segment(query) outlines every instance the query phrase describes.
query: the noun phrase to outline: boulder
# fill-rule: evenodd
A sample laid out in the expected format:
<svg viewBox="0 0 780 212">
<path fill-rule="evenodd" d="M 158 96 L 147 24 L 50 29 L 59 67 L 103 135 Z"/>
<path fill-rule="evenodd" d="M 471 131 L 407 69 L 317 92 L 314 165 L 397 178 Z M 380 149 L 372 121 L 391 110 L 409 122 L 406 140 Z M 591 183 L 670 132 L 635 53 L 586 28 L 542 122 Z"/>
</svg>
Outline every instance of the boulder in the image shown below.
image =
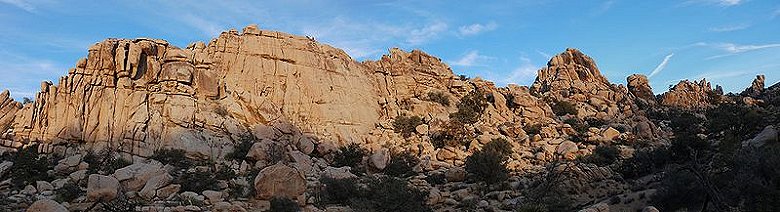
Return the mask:
<svg viewBox="0 0 780 212">
<path fill-rule="evenodd" d="M 118 180 L 114 177 L 101 175 L 97 174 L 91 174 L 88 179 L 87 188 L 87 199 L 92 202 L 101 201 L 105 202 L 110 201 L 116 198 L 120 189 L 120 185 Z"/>
<path fill-rule="evenodd" d="M 256 192 L 256 198 L 263 200 L 269 200 L 273 197 L 285 197 L 294 199 L 304 194 L 307 185 L 305 180 L 301 173 L 294 169 L 283 164 L 275 164 L 277 165 L 272 165 L 265 168 L 260 171 L 254 181 L 254 185 Z"/>
<path fill-rule="evenodd" d="M 776 127 L 772 125 L 768 125 L 770 126 L 767 126 L 755 137 L 749 140 L 742 142 L 742 146 L 745 147 L 761 147 L 768 143 L 777 142 L 778 140 L 778 131 Z"/>
<path fill-rule="evenodd" d="M 445 173 L 445 178 L 446 178 L 448 182 L 461 182 L 465 180 L 466 176 L 468 173 L 464 168 L 460 167 L 455 167 L 448 169 Z"/>
<path fill-rule="evenodd" d="M 27 211 L 32 212 L 68 212 L 68 209 L 54 200 L 46 199 L 36 200 L 31 206 L 27 208 Z"/>
<path fill-rule="evenodd" d="M 146 185 L 148 180 L 156 176 L 167 174 L 166 170 L 162 168 L 162 164 L 158 162 L 154 161 L 149 163 L 136 163 L 129 166 L 118 169 L 114 173 L 114 177 L 120 181 L 126 191 L 139 191 Z"/>
<path fill-rule="evenodd" d="M 386 167 L 390 160 L 390 152 L 387 148 L 383 148 L 378 151 L 372 154 L 369 158 L 371 165 L 379 170 L 382 170 Z"/>
</svg>

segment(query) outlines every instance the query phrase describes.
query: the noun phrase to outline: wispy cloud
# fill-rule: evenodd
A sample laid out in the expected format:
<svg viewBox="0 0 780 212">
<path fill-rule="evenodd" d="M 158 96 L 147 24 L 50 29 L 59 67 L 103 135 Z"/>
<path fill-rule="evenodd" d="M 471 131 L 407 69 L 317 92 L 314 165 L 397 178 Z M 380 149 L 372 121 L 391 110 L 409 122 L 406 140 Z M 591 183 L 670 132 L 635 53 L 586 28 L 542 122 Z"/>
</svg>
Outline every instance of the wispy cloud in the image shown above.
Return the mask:
<svg viewBox="0 0 780 212">
<path fill-rule="evenodd" d="M 382 52 L 393 45 L 401 45 L 401 47 L 414 47 L 431 41 L 441 36 L 441 33 L 447 31 L 447 24 L 440 21 L 432 21 L 427 24 L 419 26 L 405 25 L 397 25 L 380 22 L 362 21 L 358 21 L 343 17 L 337 17 L 333 19 L 325 22 L 302 25 L 302 32 L 307 35 L 313 36 L 319 40 L 343 49 L 351 56 L 357 58 L 364 58 L 374 56 Z"/>
<path fill-rule="evenodd" d="M 711 32 L 729 32 L 743 30 L 748 28 L 752 25 L 745 23 L 741 24 L 733 25 L 719 26 L 721 27 L 713 27 L 708 30 Z"/>
<path fill-rule="evenodd" d="M 490 22 L 486 24 L 479 24 L 479 23 L 468 25 L 462 26 L 458 28 L 458 32 L 460 36 L 471 36 L 490 31 L 497 29 L 498 25 L 494 22 Z"/>
<path fill-rule="evenodd" d="M 772 20 L 773 19 L 779 17 L 780 17 L 780 9 L 776 9 L 771 15 Z"/>
<path fill-rule="evenodd" d="M 28 12 L 32 13 L 36 12 L 36 7 L 27 1 L 23 0 L 0 0 L 0 3 L 3 3 L 11 5 L 21 9 Z"/>
<path fill-rule="evenodd" d="M 537 72 L 540 68 L 540 67 L 534 65 L 530 59 L 526 57 L 520 57 L 520 65 L 516 68 L 511 71 L 508 76 L 501 76 L 496 79 L 492 79 L 500 85 L 515 84 L 526 85 L 531 83 L 535 79 Z"/>
<path fill-rule="evenodd" d="M 444 32 L 448 29 L 448 25 L 441 21 L 435 21 L 429 24 L 422 28 L 416 29 L 411 30 L 410 35 L 405 41 L 411 45 L 417 45 L 425 43 L 432 39 L 437 38 L 440 33 Z"/>
<path fill-rule="evenodd" d="M 659 73 L 666 68 L 670 60 L 674 55 L 674 53 L 670 53 L 669 55 L 665 56 L 661 63 L 657 65 L 655 69 L 648 75 L 648 78 L 651 78 Z"/>
<path fill-rule="evenodd" d="M 749 52 L 780 47 L 780 43 L 776 43 L 756 45 L 744 45 L 732 43 L 711 43 L 699 42 L 689 46 L 693 46 L 708 47 L 716 49 L 720 51 L 725 52 L 725 54 L 721 54 L 705 58 L 705 60 L 710 60 L 730 56 Z"/>
<path fill-rule="evenodd" d="M 553 56 L 545 52 L 537 50 L 536 52 L 545 59 L 551 59 L 552 57 Z"/>
<path fill-rule="evenodd" d="M 746 0 L 689 0 L 683 3 L 686 4 L 690 4 L 711 5 L 715 5 L 723 7 L 727 7 L 736 6 L 742 4 L 746 2 Z"/>
<path fill-rule="evenodd" d="M 616 2 L 616 0 L 609 0 L 602 2 L 602 4 L 597 8 L 591 12 L 591 16 L 598 16 L 605 13 L 611 9 L 614 5 Z"/>
<path fill-rule="evenodd" d="M 44 79 L 49 79 L 54 76 L 58 76 L 66 71 L 65 66 L 61 65 L 49 60 L 40 59 L 28 57 L 23 55 L 0 51 L 0 67 L 4 67 L 0 71 L 0 75 L 5 76 L 0 79 L 0 89 L 9 89 L 13 98 L 18 99 L 22 97 L 33 97 L 38 90 L 39 80 Z"/>
<path fill-rule="evenodd" d="M 481 63 L 486 61 L 492 59 L 492 57 L 482 55 L 481 56 L 477 50 L 472 50 L 463 55 L 462 57 L 454 61 L 449 62 L 453 65 L 462 66 L 467 67 L 483 65 Z"/>
</svg>

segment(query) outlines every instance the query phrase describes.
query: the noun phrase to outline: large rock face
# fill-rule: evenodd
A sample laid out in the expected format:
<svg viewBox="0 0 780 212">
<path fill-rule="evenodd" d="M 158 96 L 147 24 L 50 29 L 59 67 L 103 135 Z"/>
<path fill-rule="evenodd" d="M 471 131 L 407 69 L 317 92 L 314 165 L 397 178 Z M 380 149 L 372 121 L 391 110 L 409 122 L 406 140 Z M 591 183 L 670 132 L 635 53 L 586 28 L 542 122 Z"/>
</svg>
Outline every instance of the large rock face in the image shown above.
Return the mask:
<svg viewBox="0 0 780 212">
<path fill-rule="evenodd" d="M 743 96 L 756 97 L 760 96 L 765 89 L 765 76 L 763 75 L 757 75 L 750 87 L 746 88 L 741 94 Z"/>
<path fill-rule="evenodd" d="M 259 143 L 281 143 L 306 154 L 346 144 L 359 143 L 373 152 L 385 147 L 400 148 L 416 154 L 434 156 L 452 154 L 457 161 L 492 138 L 505 138 L 517 142 L 558 145 L 559 141 L 575 134 L 551 109 L 550 102 L 567 101 L 576 103 L 579 118 L 594 117 L 633 126 L 648 121 L 642 116 L 635 116 L 634 98 L 624 86 L 612 84 L 602 75 L 592 59 L 576 49 L 569 49 L 551 59 L 531 87 L 512 85 L 501 88 L 486 80 L 457 77 L 442 60 L 418 50 L 407 52 L 395 48 L 377 61 L 356 62 L 343 51 L 307 38 L 279 32 L 261 30 L 254 26 L 247 26 L 241 34 L 235 30 L 224 32 L 207 44 L 195 43 L 182 50 L 162 40 L 146 39 L 109 39 L 90 47 L 88 55 L 56 83 L 43 82 L 34 103 L 22 105 L 9 99 L 6 91 L 0 95 L 0 125 L 2 146 L 17 146 L 41 142 L 43 151 L 61 151 L 76 146 L 97 151 L 107 148 L 115 149 L 130 155 L 146 157 L 161 148 L 183 149 L 192 157 L 224 157 L 246 135 L 257 136 Z M 449 115 L 457 111 L 459 99 L 471 92 L 478 92 L 489 100 L 477 122 L 463 128 L 465 134 L 474 136 L 470 149 L 436 150 L 430 141 L 432 135 L 451 128 Z M 392 120 L 401 115 L 418 115 L 423 122 L 413 136 L 406 138 L 393 131 Z M 544 130 L 538 135 L 529 135 L 522 128 L 541 124 Z M 656 128 L 651 123 L 645 123 L 642 132 L 650 132 Z M 538 148 L 518 147 L 517 151 L 537 151 Z M 134 190 L 142 189 L 143 184 L 131 183 Z M 130 181 L 117 177 L 125 185 Z"/>
</svg>

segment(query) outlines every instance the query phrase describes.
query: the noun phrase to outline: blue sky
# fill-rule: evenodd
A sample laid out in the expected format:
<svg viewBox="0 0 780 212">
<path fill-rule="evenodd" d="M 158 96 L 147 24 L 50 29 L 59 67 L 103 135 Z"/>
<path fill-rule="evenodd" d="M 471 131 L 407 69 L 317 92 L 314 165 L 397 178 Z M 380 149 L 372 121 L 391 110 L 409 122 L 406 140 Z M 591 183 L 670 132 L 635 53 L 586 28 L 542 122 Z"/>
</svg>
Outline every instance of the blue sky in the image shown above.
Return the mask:
<svg viewBox="0 0 780 212">
<path fill-rule="evenodd" d="M 181 47 L 195 41 L 208 41 L 222 31 L 232 28 L 240 29 L 254 22 L 262 28 L 313 36 L 320 41 L 344 49 L 357 60 L 377 59 L 391 47 L 399 47 L 406 50 L 419 49 L 441 58 L 449 64 L 457 74 L 480 77 L 495 81 L 500 85 L 511 83 L 529 86 L 535 78 L 536 70 L 546 64 L 550 56 L 563 51 L 568 47 L 578 48 L 595 59 L 603 73 L 614 83 L 625 84 L 625 77 L 633 73 L 648 75 L 655 92 L 660 93 L 681 79 L 706 79 L 723 86 L 726 91 L 740 91 L 749 85 L 756 74 L 766 74 L 768 86 L 780 81 L 780 0 L 683 0 L 671 1 L 585 0 L 443 1 L 319 1 L 291 0 L 276 2 L 244 1 L 105 1 L 0 0 L 0 89 L 10 89 L 14 98 L 33 97 L 42 80 L 56 81 L 80 58 L 86 56 L 88 46 L 109 37 L 128 38 L 144 37 L 161 38 Z"/>
</svg>

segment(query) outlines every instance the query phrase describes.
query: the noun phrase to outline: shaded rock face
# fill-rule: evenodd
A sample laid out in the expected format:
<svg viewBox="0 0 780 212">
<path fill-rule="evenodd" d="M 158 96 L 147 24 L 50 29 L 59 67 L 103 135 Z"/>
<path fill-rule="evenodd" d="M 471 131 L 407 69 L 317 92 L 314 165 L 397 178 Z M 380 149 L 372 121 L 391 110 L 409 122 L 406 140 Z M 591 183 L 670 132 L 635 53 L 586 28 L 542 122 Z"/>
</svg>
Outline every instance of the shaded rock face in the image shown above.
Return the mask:
<svg viewBox="0 0 780 212">
<path fill-rule="evenodd" d="M 649 82 L 646 76 L 638 74 L 634 74 L 627 77 L 627 87 L 630 93 L 638 98 L 643 99 L 647 101 L 654 102 L 655 100 L 655 96 L 653 93 L 652 89 L 649 84 Z"/>
<path fill-rule="evenodd" d="M 760 96 L 765 89 L 765 76 L 763 75 L 757 75 L 750 87 L 746 88 L 741 94 L 741 96 L 756 97 Z"/>
<path fill-rule="evenodd" d="M 705 80 L 707 79 L 703 79 L 700 81 L 694 81 L 692 82 L 687 80 L 681 81 L 670 89 L 670 90 L 662 95 L 660 99 L 660 105 L 691 109 L 702 109 L 710 106 L 713 100 L 712 97 L 715 93 L 711 87 L 710 83 Z"/>
</svg>

